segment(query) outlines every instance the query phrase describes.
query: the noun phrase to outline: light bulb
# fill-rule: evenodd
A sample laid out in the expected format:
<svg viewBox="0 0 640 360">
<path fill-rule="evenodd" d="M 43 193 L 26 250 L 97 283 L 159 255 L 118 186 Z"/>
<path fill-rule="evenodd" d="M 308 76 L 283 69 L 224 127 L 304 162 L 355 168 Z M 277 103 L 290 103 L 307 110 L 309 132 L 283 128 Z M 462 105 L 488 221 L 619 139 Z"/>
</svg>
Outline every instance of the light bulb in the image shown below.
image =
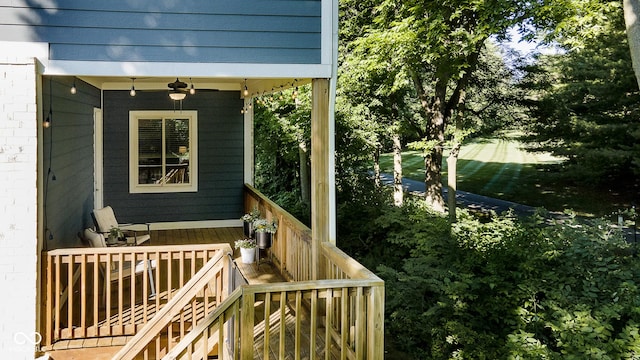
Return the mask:
<svg viewBox="0 0 640 360">
<path fill-rule="evenodd" d="M 70 90 L 71 94 L 76 94 L 77 92 L 77 87 L 76 89 L 75 80 Z"/>
<path fill-rule="evenodd" d="M 136 95 L 135 84 L 135 78 L 131 78 L 132 80 L 132 85 L 130 91 L 130 96 L 132 96 L 132 97 Z"/>
</svg>

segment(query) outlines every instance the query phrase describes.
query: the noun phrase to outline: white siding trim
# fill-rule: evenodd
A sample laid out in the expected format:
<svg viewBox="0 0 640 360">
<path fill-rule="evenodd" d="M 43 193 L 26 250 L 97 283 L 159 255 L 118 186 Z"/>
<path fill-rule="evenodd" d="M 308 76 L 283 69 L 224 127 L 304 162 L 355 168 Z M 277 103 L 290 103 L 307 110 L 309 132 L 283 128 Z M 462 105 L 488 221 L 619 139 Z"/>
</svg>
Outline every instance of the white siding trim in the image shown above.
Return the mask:
<svg viewBox="0 0 640 360">
<path fill-rule="evenodd" d="M 250 97 L 244 98 L 244 137 L 244 182 L 254 186 L 254 135 L 253 131 L 254 127 L 254 110 L 252 105 L 249 109 L 249 104 L 252 104 L 253 99 Z"/>
<path fill-rule="evenodd" d="M 226 78 L 250 78 L 254 79 L 263 78 L 330 78 L 332 70 L 330 62 L 323 64 L 257 64 L 227 63 L 191 63 L 115 62 L 70 61 L 50 60 L 44 71 L 44 75 L 107 76 L 144 77 L 159 77 L 164 76 Z"/>
<path fill-rule="evenodd" d="M 329 135 L 330 133 L 328 148 L 329 146 L 329 154 L 335 154 L 336 149 L 335 128 L 335 111 L 338 65 L 338 0 L 331 0 L 333 15 L 331 53 L 332 74 L 330 82 L 329 115 Z M 328 178 L 330 186 L 328 190 L 329 194 L 329 241 L 336 245 L 337 235 L 337 219 L 335 179 L 335 156 L 329 156 L 329 173 Z"/>
<path fill-rule="evenodd" d="M 337 25 L 337 16 L 334 18 L 334 6 L 337 10 L 337 0 L 322 0 L 321 19 L 321 64 L 331 64 L 333 61 L 333 51 L 334 31 L 338 28 L 333 26 L 335 22 Z M 327 76 L 323 78 L 328 78 L 331 76 Z"/>
</svg>

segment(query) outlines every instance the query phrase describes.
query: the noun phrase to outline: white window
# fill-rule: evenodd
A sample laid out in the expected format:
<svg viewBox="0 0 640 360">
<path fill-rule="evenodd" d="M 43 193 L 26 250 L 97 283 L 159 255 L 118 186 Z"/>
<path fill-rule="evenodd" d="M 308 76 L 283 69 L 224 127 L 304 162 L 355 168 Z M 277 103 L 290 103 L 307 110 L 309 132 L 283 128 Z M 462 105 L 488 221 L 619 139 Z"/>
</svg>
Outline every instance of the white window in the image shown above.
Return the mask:
<svg viewBox="0 0 640 360">
<path fill-rule="evenodd" d="M 130 151 L 129 161 L 130 165 L 130 193 L 197 192 L 197 111 L 130 111 L 129 127 Z"/>
</svg>

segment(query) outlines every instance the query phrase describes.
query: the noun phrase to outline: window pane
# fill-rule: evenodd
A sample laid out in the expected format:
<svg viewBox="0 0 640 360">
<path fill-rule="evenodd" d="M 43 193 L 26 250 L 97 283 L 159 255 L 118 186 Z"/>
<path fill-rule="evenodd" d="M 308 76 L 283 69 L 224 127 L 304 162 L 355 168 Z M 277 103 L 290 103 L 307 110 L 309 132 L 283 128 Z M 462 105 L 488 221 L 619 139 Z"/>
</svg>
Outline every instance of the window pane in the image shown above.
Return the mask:
<svg viewBox="0 0 640 360">
<path fill-rule="evenodd" d="M 162 176 L 162 119 L 140 119 L 138 123 L 138 175 L 138 184 L 149 184 L 156 183 Z"/>
<path fill-rule="evenodd" d="M 179 183 L 177 184 L 189 183 L 190 162 L 189 149 L 189 119 L 166 119 L 165 126 L 165 150 L 166 166 L 165 183 Z"/>
</svg>

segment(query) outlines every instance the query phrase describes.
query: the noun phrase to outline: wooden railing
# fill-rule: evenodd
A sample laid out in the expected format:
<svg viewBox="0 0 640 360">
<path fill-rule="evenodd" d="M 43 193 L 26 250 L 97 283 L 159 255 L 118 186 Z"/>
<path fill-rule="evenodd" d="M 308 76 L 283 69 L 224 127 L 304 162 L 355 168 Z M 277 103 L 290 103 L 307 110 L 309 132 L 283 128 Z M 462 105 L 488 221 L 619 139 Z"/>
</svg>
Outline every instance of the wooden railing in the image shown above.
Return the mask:
<svg viewBox="0 0 640 360">
<path fill-rule="evenodd" d="M 294 281 L 303 281 L 312 280 L 310 267 L 311 261 L 311 230 L 305 225 L 250 185 L 245 185 L 244 200 L 245 213 L 255 208 L 259 209 L 262 217 L 276 221 L 278 225 L 278 231 L 273 235 L 272 245 L 269 251 L 270 258 L 279 269 L 281 273 L 287 280 Z"/>
<path fill-rule="evenodd" d="M 159 311 L 194 275 L 205 264 L 215 255 L 228 252 L 230 248 L 227 244 L 219 245 L 155 246 L 136 246 L 126 247 L 58 249 L 45 253 L 45 309 L 46 319 L 43 331 L 43 346 L 51 345 L 54 341 L 82 338 L 110 336 L 133 335 Z"/>
<path fill-rule="evenodd" d="M 229 292 L 230 268 L 229 264 L 230 260 L 226 254 L 219 252 L 208 261 L 142 329 L 111 359 L 114 360 L 151 359 L 160 359 L 190 332 L 226 298 Z"/>
<path fill-rule="evenodd" d="M 164 359 L 205 359 L 216 348 L 218 359 L 235 358 L 245 359 L 262 358 L 350 359 L 383 359 L 382 344 L 372 344 L 376 339 L 375 331 L 383 331 L 368 321 L 368 315 L 379 306 L 376 289 L 381 286 L 380 280 L 324 280 L 304 282 L 246 285 L 237 290 L 167 355 Z"/>
<path fill-rule="evenodd" d="M 240 328 L 241 358 L 252 358 L 253 341 L 259 347 L 260 329 L 268 328 L 271 317 L 270 308 L 276 305 L 281 319 L 285 317 L 287 309 L 299 315 L 295 317 L 294 344 L 285 344 L 284 329 L 277 334 L 277 346 L 279 355 L 289 347 L 299 350 L 304 337 L 309 339 L 310 359 L 319 355 L 311 350 L 324 341 L 325 353 L 331 348 L 330 359 L 338 352 L 339 358 L 380 359 L 384 358 L 384 281 L 328 241 L 320 241 L 320 262 L 322 279 L 311 280 L 311 230 L 250 185 L 245 185 L 244 205 L 246 213 L 257 207 L 265 218 L 278 221 L 278 230 L 273 238 L 273 243 L 269 251 L 271 260 L 285 278 L 293 282 L 279 284 L 251 285 L 243 288 L 243 293 L 239 300 L 243 321 Z M 306 314 L 309 321 L 308 332 L 303 336 L 300 331 L 302 318 L 299 314 Z M 254 302 L 264 308 L 265 315 L 261 318 L 254 309 Z M 275 341 L 268 330 L 264 335 L 265 345 Z M 251 335 L 251 346 L 245 340 Z M 257 324 L 249 320 L 258 317 Z M 264 345 L 265 354 L 270 346 Z M 324 328 L 324 336 L 316 337 L 322 332 Z"/>
</svg>

